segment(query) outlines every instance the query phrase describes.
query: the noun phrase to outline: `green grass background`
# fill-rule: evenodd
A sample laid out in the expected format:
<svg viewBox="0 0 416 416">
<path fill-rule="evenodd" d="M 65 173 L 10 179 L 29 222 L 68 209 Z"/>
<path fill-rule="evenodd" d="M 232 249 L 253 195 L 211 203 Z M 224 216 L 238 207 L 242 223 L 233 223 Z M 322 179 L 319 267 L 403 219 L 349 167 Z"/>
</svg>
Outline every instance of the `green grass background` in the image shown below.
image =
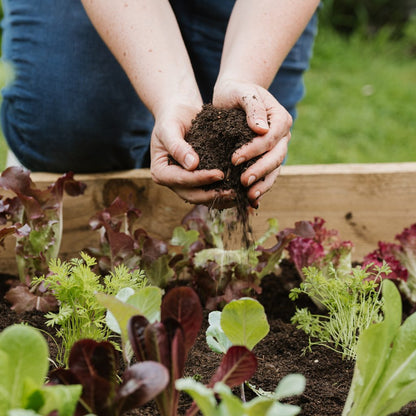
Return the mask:
<svg viewBox="0 0 416 416">
<path fill-rule="evenodd" d="M 370 39 L 359 34 L 346 38 L 333 32 L 325 27 L 321 27 L 317 38 L 310 70 L 305 74 L 306 95 L 298 108 L 298 118 L 295 124 L 289 150 L 288 164 L 399 162 L 416 160 L 416 20 L 409 24 L 408 35 L 399 41 L 390 41 L 388 30 L 383 30 L 376 36 Z M 4 167 L 7 151 L 4 139 L 0 137 L 0 171 Z M 0 74 L 3 82 L 5 78 L 4 74 Z"/>
<path fill-rule="evenodd" d="M 315 46 L 315 51 L 310 70 L 305 74 L 306 95 L 298 108 L 298 119 L 295 124 L 289 150 L 288 164 L 393 162 L 406 161 L 416 161 L 416 57 L 411 50 L 411 44 L 405 40 L 393 42 L 388 40 L 388 33 L 383 31 L 370 41 L 357 34 L 347 39 L 324 29 L 319 33 Z"/>
</svg>

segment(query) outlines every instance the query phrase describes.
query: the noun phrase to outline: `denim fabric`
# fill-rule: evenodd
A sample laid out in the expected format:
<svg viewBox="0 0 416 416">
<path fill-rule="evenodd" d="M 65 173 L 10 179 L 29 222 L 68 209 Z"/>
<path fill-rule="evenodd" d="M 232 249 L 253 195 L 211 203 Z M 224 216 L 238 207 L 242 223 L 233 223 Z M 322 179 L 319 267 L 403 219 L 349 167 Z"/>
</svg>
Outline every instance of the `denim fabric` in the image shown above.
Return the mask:
<svg viewBox="0 0 416 416">
<path fill-rule="evenodd" d="M 1 111 L 2 127 L 9 146 L 23 165 L 34 171 L 73 172 L 97 172 L 148 167 L 150 134 L 153 127 L 153 117 L 137 96 L 123 70 L 102 41 L 89 21 L 79 0 L 3 0 L 4 15 L 3 26 L 3 59 L 11 62 L 15 72 L 15 80 L 3 90 L 3 101 Z M 199 85 L 205 102 L 211 101 L 211 93 L 218 72 L 225 29 L 235 0 L 171 0 L 181 28 L 184 39 L 193 63 Z M 270 90 L 295 118 L 296 104 L 302 97 L 304 92 L 302 73 L 308 66 L 316 28 L 316 17 L 314 17 L 286 60 L 272 85 Z"/>
</svg>

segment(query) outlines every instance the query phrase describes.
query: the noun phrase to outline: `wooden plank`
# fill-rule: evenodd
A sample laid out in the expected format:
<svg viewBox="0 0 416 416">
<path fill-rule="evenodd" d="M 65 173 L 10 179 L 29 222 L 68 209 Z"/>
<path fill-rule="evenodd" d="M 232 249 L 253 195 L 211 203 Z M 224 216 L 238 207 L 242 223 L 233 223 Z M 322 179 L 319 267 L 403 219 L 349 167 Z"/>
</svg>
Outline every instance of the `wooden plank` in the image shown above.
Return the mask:
<svg viewBox="0 0 416 416">
<path fill-rule="evenodd" d="M 267 219 L 273 217 L 277 218 L 281 228 L 293 225 L 295 221 L 312 219 L 317 215 L 327 220 L 327 226 L 339 230 L 342 238 L 353 242 L 355 247 L 354 259 L 360 260 L 362 256 L 376 248 L 378 240 L 393 241 L 395 235 L 404 228 L 416 222 L 416 163 L 405 163 L 285 166 L 275 186 L 261 201 L 260 206 L 251 219 L 255 236 L 259 236 L 267 229 Z M 76 179 L 83 181 L 88 185 L 84 195 L 76 198 L 64 197 L 64 233 L 61 250 L 62 256 L 66 258 L 74 256 L 84 248 L 97 245 L 98 235 L 89 229 L 88 221 L 93 214 L 107 205 L 118 195 L 125 196 L 132 195 L 136 204 L 142 212 L 141 224 L 150 234 L 163 238 L 169 238 L 173 229 L 192 207 L 184 202 L 169 189 L 155 184 L 151 179 L 149 170 L 134 170 L 125 172 L 88 175 L 76 175 Z M 0 249 L 0 272 L 16 273 L 13 250 L 13 242 L 10 237 L 5 250 Z M 41 189 L 52 183 L 59 175 L 43 173 L 34 173 L 31 178 Z"/>
</svg>

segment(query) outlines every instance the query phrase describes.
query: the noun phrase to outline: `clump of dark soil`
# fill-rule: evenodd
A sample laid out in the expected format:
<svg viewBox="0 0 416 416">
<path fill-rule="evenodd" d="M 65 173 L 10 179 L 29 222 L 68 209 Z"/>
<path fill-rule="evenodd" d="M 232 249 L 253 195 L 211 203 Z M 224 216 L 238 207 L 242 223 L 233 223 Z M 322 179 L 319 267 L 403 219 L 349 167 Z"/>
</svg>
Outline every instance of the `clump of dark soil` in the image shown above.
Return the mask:
<svg viewBox="0 0 416 416">
<path fill-rule="evenodd" d="M 206 190 L 214 189 L 219 190 L 234 190 L 238 214 L 238 218 L 243 230 L 243 239 L 248 243 L 251 232 L 249 225 L 247 208 L 251 205 L 247 195 L 247 188 L 241 184 L 241 174 L 258 159 L 252 159 L 237 166 L 232 165 L 231 158 L 235 151 L 251 141 L 257 134 L 251 130 L 246 121 L 246 113 L 241 109 L 236 108 L 228 109 L 215 108 L 212 104 L 206 104 L 193 121 L 190 129 L 185 136 L 185 140 L 190 143 L 201 159 L 197 170 L 212 169 L 219 169 L 225 174 L 224 180 L 204 186 Z"/>
</svg>

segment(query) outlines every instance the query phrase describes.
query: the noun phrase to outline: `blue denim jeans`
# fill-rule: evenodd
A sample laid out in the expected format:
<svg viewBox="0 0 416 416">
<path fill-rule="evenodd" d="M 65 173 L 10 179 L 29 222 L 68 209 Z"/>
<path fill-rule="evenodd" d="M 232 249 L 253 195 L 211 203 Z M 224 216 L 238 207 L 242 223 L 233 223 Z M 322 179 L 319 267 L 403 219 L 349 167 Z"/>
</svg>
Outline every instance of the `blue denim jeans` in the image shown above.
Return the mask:
<svg viewBox="0 0 416 416">
<path fill-rule="evenodd" d="M 149 167 L 149 143 L 154 121 L 152 116 L 140 100 L 122 69 L 93 28 L 79 0 L 3 0 L 4 15 L 3 24 L 3 59 L 11 63 L 15 72 L 15 80 L 2 90 L 3 98 L 1 113 L 1 121 L 4 134 L 11 149 L 22 164 L 33 171 L 74 172 L 101 172 L 145 167 Z M 171 0 L 190 56 L 204 101 L 209 102 L 219 68 L 222 45 L 228 19 L 235 0 Z M 271 93 L 296 118 L 296 105 L 303 96 L 304 90 L 302 75 L 308 66 L 316 29 L 315 15 L 286 59 L 270 88 Z"/>
</svg>

